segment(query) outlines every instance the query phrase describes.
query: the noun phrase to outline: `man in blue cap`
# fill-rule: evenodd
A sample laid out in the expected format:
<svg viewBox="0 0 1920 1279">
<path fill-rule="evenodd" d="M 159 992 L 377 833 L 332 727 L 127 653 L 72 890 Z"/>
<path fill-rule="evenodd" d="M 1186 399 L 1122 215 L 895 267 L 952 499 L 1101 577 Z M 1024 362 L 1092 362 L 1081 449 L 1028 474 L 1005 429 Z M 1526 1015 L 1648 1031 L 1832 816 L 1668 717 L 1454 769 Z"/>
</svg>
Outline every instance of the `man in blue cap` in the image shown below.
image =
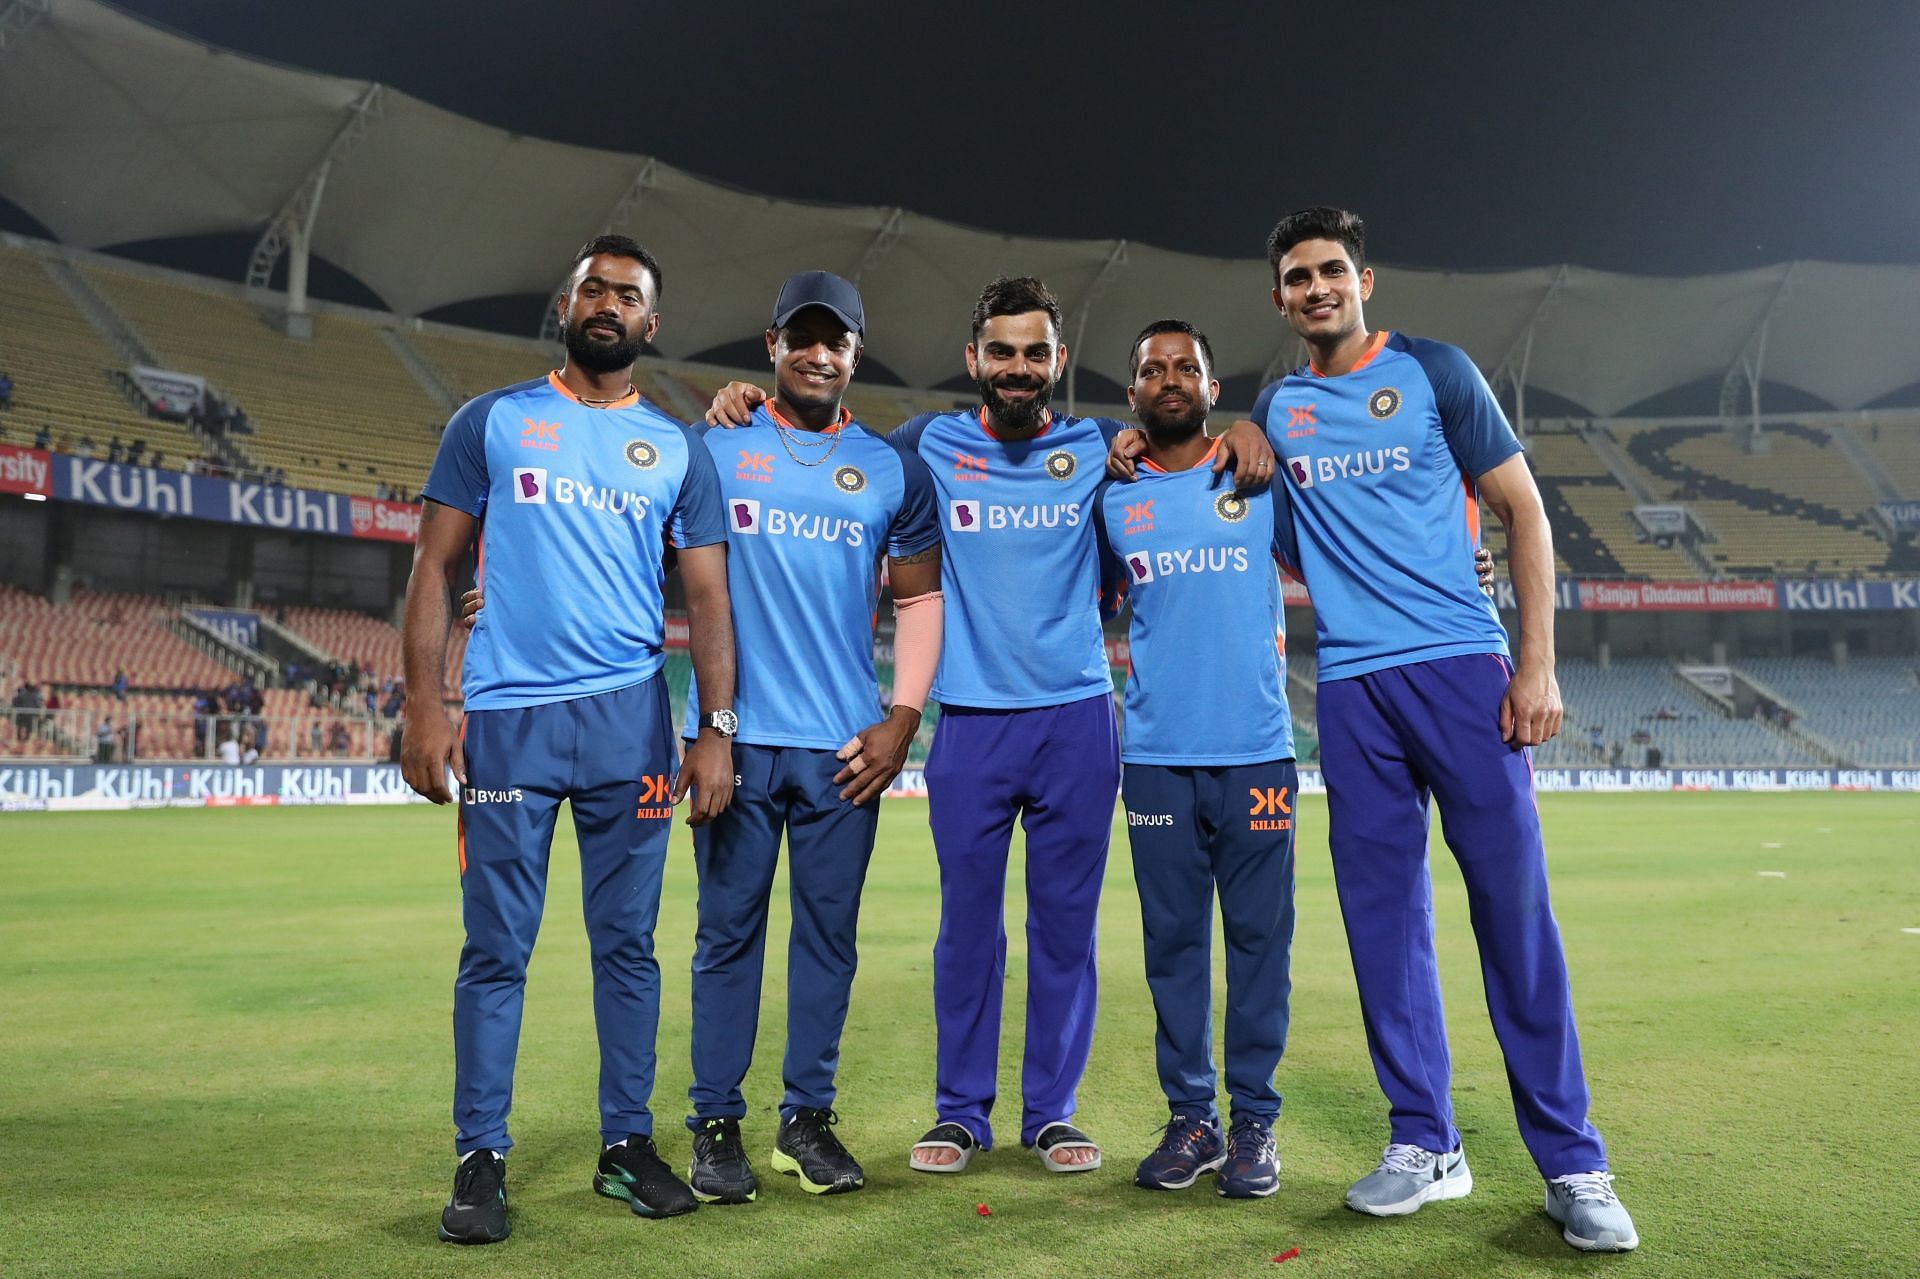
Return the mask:
<svg viewBox="0 0 1920 1279">
<path fill-rule="evenodd" d="M 856 961 L 855 933 L 861 890 L 876 838 L 879 798 L 904 763 L 932 682 L 941 633 L 940 534 L 932 481 L 925 465 L 853 421 L 841 400 L 862 354 L 863 305 L 853 284 L 826 271 L 791 276 L 781 290 L 765 338 L 776 390 L 740 430 L 708 432 L 705 438 L 721 478 L 737 643 L 735 794 L 730 810 L 694 832 L 700 903 L 692 981 L 692 1190 L 705 1202 L 743 1203 L 758 1189 L 739 1134 L 746 1107 L 741 1087 L 751 1062 L 758 1019 L 768 904 L 783 831 L 788 842 L 791 904 L 785 1090 L 772 1164 L 814 1194 L 846 1193 L 864 1185 L 863 1170 L 834 1134 L 835 1073 Z M 890 709 L 882 710 L 873 661 L 876 558 L 886 553 L 896 612 L 896 681 Z M 687 708 L 689 738 L 700 720 L 697 682 Z"/>
</svg>

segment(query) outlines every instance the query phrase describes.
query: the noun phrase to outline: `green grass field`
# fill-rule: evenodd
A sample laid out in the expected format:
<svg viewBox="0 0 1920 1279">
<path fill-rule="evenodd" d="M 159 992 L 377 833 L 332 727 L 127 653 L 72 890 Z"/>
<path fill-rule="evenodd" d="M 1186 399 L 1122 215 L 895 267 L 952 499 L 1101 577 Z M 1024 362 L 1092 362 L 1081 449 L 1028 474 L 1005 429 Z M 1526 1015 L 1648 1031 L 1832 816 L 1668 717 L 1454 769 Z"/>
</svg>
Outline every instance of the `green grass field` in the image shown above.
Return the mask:
<svg viewBox="0 0 1920 1279">
<path fill-rule="evenodd" d="M 747 1138 L 766 1183 L 759 1204 L 648 1223 L 588 1189 L 597 1143 L 589 979 L 570 831 L 556 848 L 546 931 L 533 962 L 514 1116 L 513 1239 L 491 1249 L 456 1249 L 433 1238 L 451 1174 L 449 990 L 460 932 L 450 813 L 420 809 L 188 811 L 0 817 L 0 1275 L 810 1275 L 1622 1275 L 1920 1275 L 1911 1156 L 1920 1066 L 1920 913 L 1920 804 L 1909 796 L 1545 796 L 1557 912 L 1569 947 L 1595 1105 L 1643 1245 L 1626 1258 L 1575 1255 L 1540 1211 L 1540 1184 L 1518 1140 L 1481 992 L 1457 871 L 1437 853 L 1441 957 L 1450 1000 L 1459 1117 L 1477 1180 L 1472 1197 L 1392 1222 L 1359 1217 L 1340 1206 L 1344 1185 L 1378 1159 L 1386 1121 L 1366 1056 L 1325 850 L 1323 803 L 1303 803 L 1292 1042 L 1282 1067 L 1282 1191 L 1270 1201 L 1229 1204 L 1206 1186 L 1171 1196 L 1132 1189 L 1131 1169 L 1165 1115 L 1152 1070 L 1152 1022 L 1123 833 L 1117 830 L 1103 918 L 1101 1019 L 1078 1121 L 1107 1147 L 1107 1167 L 1083 1178 L 1050 1176 L 1010 1141 L 957 1179 L 910 1173 L 905 1148 L 931 1120 L 930 942 L 937 911 L 935 866 L 920 804 L 890 804 L 865 901 L 861 969 L 843 1049 L 840 1132 L 868 1169 L 863 1193 L 815 1200 L 767 1170 L 784 1018 L 784 944 L 771 950 Z M 668 1159 L 683 1166 L 693 871 L 682 826 L 662 906 L 659 948 L 666 976 L 656 1109 Z M 1004 1033 L 1001 1119 L 1017 1115 L 1018 1016 Z M 1023 904 L 1013 889 L 1008 1008 L 1022 1007 Z"/>
</svg>

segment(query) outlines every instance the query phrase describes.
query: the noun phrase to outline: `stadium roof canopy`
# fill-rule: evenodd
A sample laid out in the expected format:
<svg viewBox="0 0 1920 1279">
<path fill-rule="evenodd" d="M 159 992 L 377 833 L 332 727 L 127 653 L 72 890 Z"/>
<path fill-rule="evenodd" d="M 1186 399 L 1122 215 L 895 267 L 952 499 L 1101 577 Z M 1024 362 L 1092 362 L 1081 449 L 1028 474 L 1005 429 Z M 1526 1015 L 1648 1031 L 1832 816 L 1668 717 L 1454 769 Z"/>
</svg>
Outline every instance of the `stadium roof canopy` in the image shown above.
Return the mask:
<svg viewBox="0 0 1920 1279">
<path fill-rule="evenodd" d="M 577 245 L 603 229 L 633 234 L 659 256 L 666 276 L 660 352 L 683 358 L 759 333 L 780 280 L 794 269 L 825 267 L 858 279 L 867 302 L 870 353 L 913 386 L 933 386 L 956 374 L 978 287 L 997 273 L 1040 275 L 1064 301 L 1071 354 L 1086 367 L 1125 384 L 1128 341 L 1146 320 L 1179 314 L 1209 331 L 1221 377 L 1287 368 L 1299 351 L 1270 306 L 1265 262 L 1207 258 L 1126 242 L 1007 237 L 890 208 L 827 206 L 767 198 L 720 185 L 647 157 L 524 138 L 372 84 L 272 65 L 186 40 L 92 0 L 0 0 L 0 191 L 70 244 L 87 247 L 214 232 L 262 235 L 255 272 L 306 230 L 311 251 L 352 273 L 404 316 L 467 299 L 549 291 Z M 1721 275 L 1654 279 L 1562 266 L 1485 274 L 1379 268 L 1370 321 L 1458 343 L 1496 380 L 1543 389 L 1605 417 L 1673 389 L 1722 378 L 1744 408 L 1749 379 L 1790 385 L 1840 409 L 1858 408 L 1920 380 L 1920 267 L 1801 262 Z"/>
</svg>

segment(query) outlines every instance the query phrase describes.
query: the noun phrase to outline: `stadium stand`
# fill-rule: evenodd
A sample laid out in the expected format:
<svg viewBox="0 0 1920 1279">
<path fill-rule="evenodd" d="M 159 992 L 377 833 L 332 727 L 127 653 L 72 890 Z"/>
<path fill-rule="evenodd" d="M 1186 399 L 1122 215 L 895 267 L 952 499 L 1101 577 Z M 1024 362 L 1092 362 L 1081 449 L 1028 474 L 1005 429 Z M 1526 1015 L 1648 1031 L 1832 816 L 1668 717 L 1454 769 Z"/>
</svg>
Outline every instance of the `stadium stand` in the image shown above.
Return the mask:
<svg viewBox="0 0 1920 1279">
<path fill-rule="evenodd" d="M 1920 664 L 1911 658 L 1855 657 L 1843 669 L 1828 661 L 1814 658 L 1744 659 L 1735 668 L 1736 673 L 1752 680 L 1797 716 L 1795 727 L 1825 744 L 1846 763 L 1863 766 L 1912 766 L 1920 763 Z"/>
<path fill-rule="evenodd" d="M 42 684 L 107 686 L 122 669 L 133 688 L 184 689 L 226 685 L 234 675 L 168 629 L 176 611 L 156 596 L 75 593 L 71 605 L 59 608 L 42 598 L 10 586 L 0 585 L 0 650 L 16 663 L 22 677 Z"/>
<path fill-rule="evenodd" d="M 0 430 L 8 443 L 28 443 L 43 429 L 59 451 L 71 452 L 83 437 L 93 440 L 93 456 L 105 458 L 109 441 L 116 436 L 129 444 L 138 439 L 165 455 L 167 469 L 177 469 L 186 459 L 202 455 L 202 445 L 186 426 L 140 413 L 108 380 L 115 359 L 96 331 L 49 275 L 38 257 L 19 249 L 0 245 L 0 367 L 14 382 L 10 408 L 0 414 Z"/>
<path fill-rule="evenodd" d="M 1647 763 L 1649 748 L 1658 748 L 1663 767 L 1718 766 L 1736 764 L 1814 765 L 1820 762 L 1799 745 L 1759 720 L 1728 718 L 1675 676 L 1669 663 L 1660 659 L 1617 660 L 1605 671 L 1588 659 L 1561 659 L 1557 672 L 1565 708 L 1563 733 L 1535 751 L 1535 764 L 1544 767 L 1577 767 L 1609 764 L 1615 744 L 1620 747 L 1620 766 L 1639 767 Z M 1603 741 L 1597 749 L 1591 744 L 1592 730 L 1599 727 Z"/>
<path fill-rule="evenodd" d="M 1734 431 L 1714 426 L 1621 426 L 1614 432 L 1651 489 L 1664 499 L 1687 505 L 1716 539 L 1699 548 L 1724 576 L 1768 576 L 1779 570 L 1849 576 L 1886 571 L 1890 547 L 1873 534 L 1867 512 L 1876 497 L 1823 429 L 1792 425 L 1768 429 L 1768 452 L 1748 453 Z"/>
<path fill-rule="evenodd" d="M 204 376 L 246 414 L 253 432 L 231 439 L 258 467 L 284 469 L 289 484 L 372 496 L 381 482 L 413 491 L 428 472 L 445 414 L 381 340 L 373 323 L 333 313 L 315 315 L 311 340 L 295 341 L 272 329 L 259 310 L 233 295 L 88 265 L 85 274 L 157 352 L 179 370 Z"/>
<path fill-rule="evenodd" d="M 1852 422 L 1845 427 L 1880 467 L 1883 474 L 1906 499 L 1920 498 L 1920 421 L 1887 425 Z"/>
<path fill-rule="evenodd" d="M 401 631 L 387 621 L 349 610 L 291 606 L 286 611 L 286 626 L 333 659 L 344 664 L 357 662 L 363 672 L 370 672 L 382 678 L 399 676 L 403 669 Z M 464 652 L 464 632 L 456 628 L 449 652 L 445 695 L 448 700 L 458 700 L 460 660 Z"/>
</svg>

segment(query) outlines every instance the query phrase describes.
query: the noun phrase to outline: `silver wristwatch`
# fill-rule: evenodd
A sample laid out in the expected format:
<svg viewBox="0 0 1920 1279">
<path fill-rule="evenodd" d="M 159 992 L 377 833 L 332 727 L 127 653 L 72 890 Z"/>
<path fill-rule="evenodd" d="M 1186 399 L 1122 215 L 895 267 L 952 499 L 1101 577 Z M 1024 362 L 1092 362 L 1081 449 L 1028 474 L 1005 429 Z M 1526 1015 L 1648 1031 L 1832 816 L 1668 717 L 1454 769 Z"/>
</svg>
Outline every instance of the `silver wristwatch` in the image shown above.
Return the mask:
<svg viewBox="0 0 1920 1279">
<path fill-rule="evenodd" d="M 729 709 L 723 709 L 705 712 L 700 721 L 700 727 L 712 729 L 721 736 L 730 739 L 737 735 L 739 722 L 736 713 Z"/>
</svg>

